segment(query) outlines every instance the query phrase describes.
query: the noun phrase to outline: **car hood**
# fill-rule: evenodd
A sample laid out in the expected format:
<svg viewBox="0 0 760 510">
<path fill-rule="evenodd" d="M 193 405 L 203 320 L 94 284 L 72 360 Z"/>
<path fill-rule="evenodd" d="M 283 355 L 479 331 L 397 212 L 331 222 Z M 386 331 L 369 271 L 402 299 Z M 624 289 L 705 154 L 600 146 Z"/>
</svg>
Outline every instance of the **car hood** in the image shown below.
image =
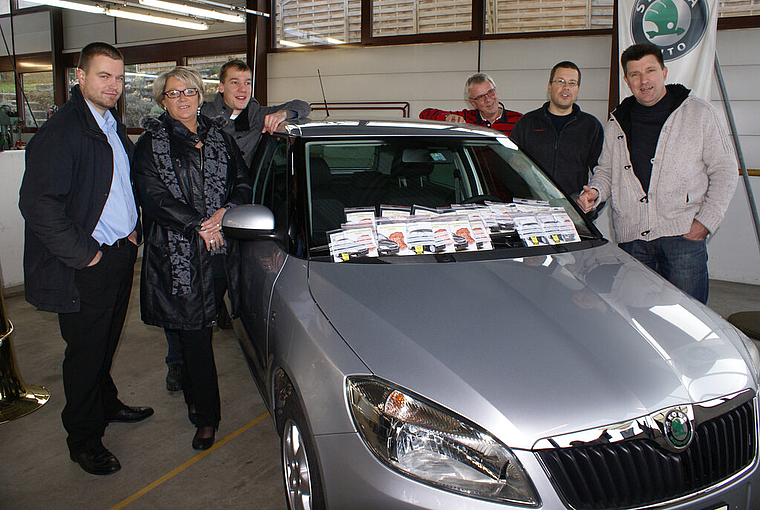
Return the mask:
<svg viewBox="0 0 760 510">
<path fill-rule="evenodd" d="M 514 448 L 530 448 L 539 439 L 632 419 L 677 404 L 701 402 L 756 386 L 746 352 L 736 331 L 717 315 L 677 289 L 609 243 L 597 248 L 548 256 L 450 263 L 342 264 L 310 262 L 309 283 L 315 301 L 342 337 L 374 374 L 443 405 L 482 426 Z"/>
</svg>

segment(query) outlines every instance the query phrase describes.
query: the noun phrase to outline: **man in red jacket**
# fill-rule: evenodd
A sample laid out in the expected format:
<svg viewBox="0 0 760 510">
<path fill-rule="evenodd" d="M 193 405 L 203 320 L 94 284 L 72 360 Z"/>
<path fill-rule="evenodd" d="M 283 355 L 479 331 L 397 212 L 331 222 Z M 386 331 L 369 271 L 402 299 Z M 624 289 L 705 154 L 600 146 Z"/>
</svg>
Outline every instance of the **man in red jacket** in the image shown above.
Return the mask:
<svg viewBox="0 0 760 510">
<path fill-rule="evenodd" d="M 523 114 L 514 111 L 508 110 L 499 101 L 496 84 L 491 77 L 483 73 L 476 73 L 468 78 L 465 85 L 465 96 L 475 110 L 446 111 L 429 108 L 422 111 L 419 115 L 420 119 L 435 120 L 450 122 L 475 124 L 485 126 L 500 131 L 509 136 L 515 124 Z"/>
</svg>

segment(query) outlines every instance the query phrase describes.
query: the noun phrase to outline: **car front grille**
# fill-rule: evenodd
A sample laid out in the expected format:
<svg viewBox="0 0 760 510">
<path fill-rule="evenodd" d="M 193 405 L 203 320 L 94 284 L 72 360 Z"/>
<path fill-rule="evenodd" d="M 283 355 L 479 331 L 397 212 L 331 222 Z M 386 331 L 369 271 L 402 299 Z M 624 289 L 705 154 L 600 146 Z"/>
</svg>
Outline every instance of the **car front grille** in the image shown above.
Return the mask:
<svg viewBox="0 0 760 510">
<path fill-rule="evenodd" d="M 576 510 L 597 509 L 625 509 L 653 505 L 686 496 L 711 486 L 739 472 L 754 460 L 756 449 L 756 433 L 754 399 L 697 427 L 691 444 L 681 453 L 666 451 L 651 439 L 637 439 L 597 445 L 540 450 L 536 451 L 565 503 Z"/>
</svg>

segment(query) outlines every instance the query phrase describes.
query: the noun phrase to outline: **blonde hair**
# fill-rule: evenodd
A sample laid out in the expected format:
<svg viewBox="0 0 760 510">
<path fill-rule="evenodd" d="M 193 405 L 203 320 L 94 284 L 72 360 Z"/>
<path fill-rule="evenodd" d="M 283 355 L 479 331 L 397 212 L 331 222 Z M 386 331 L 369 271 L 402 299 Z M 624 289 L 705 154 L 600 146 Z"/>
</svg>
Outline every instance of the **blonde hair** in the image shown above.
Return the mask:
<svg viewBox="0 0 760 510">
<path fill-rule="evenodd" d="M 169 78 L 175 78 L 181 81 L 189 88 L 195 88 L 198 90 L 199 104 L 203 104 L 203 83 L 201 75 L 195 70 L 189 67 L 183 66 L 178 66 L 170 70 L 160 74 L 153 84 L 153 98 L 159 106 L 163 106 L 163 101 L 166 83 Z"/>
</svg>

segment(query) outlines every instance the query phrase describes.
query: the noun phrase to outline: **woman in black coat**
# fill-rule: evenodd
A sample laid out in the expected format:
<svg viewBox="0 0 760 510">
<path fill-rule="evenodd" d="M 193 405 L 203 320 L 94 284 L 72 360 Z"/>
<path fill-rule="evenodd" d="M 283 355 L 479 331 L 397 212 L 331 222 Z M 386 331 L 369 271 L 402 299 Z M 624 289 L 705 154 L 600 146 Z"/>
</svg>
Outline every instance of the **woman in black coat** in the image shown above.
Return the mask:
<svg viewBox="0 0 760 510">
<path fill-rule="evenodd" d="M 234 315 L 240 298 L 236 286 L 239 274 L 239 252 L 235 243 L 224 238 L 220 224 L 225 211 L 236 205 L 250 203 L 252 194 L 249 172 L 235 143 L 214 121 L 198 113 L 203 97 L 202 78 L 194 69 L 177 67 L 157 77 L 153 89 L 154 100 L 166 110 L 160 117 L 143 119 L 145 131 L 136 144 L 133 165 L 134 178 L 142 213 L 145 242 L 143 252 L 141 279 L 141 313 L 144 323 L 177 331 L 183 351 L 182 385 L 190 420 L 197 428 L 192 444 L 194 449 L 205 450 L 212 446 L 216 429 L 220 420 L 220 403 L 217 376 L 212 347 L 212 330 L 223 294 L 228 288 Z"/>
</svg>

